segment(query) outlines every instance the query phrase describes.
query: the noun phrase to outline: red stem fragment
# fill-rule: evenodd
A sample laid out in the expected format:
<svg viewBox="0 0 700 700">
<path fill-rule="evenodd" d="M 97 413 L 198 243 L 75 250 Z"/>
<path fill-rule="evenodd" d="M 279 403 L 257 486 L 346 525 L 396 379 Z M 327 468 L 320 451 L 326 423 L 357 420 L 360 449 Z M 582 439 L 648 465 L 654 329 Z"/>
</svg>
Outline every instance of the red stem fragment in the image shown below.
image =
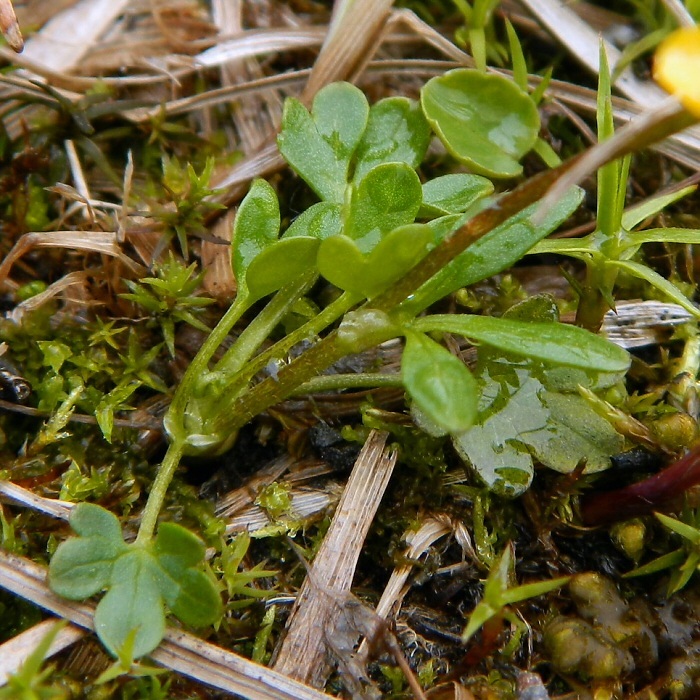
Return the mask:
<svg viewBox="0 0 700 700">
<path fill-rule="evenodd" d="M 591 494 L 581 500 L 581 515 L 585 525 L 601 525 L 649 514 L 681 496 L 691 487 L 700 484 L 700 445 L 683 457 L 658 473 L 644 480 L 614 491 Z"/>
</svg>

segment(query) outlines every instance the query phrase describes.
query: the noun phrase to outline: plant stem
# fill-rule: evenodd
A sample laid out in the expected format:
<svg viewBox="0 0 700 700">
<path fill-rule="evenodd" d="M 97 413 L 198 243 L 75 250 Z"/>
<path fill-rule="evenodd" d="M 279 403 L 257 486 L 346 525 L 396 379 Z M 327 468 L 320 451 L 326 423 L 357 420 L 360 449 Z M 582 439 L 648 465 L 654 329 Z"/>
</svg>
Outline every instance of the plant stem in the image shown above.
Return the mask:
<svg viewBox="0 0 700 700">
<path fill-rule="evenodd" d="M 291 396 L 331 391 L 339 391 L 347 389 L 370 389 L 387 387 L 394 388 L 403 386 L 401 374 L 397 372 L 391 373 L 367 373 L 345 374 L 331 374 L 314 377 L 297 388 L 292 392 Z"/>
<path fill-rule="evenodd" d="M 232 376 L 241 369 L 268 336 L 281 319 L 303 295 L 307 292 L 317 279 L 315 272 L 309 272 L 277 292 L 273 298 L 267 305 L 251 322 L 243 331 L 237 340 L 216 365 L 213 370 L 227 378 Z"/>
<path fill-rule="evenodd" d="M 185 438 L 182 420 L 187 403 L 191 396 L 196 385 L 208 371 L 209 360 L 228 334 L 233 326 L 241 317 L 250 306 L 248 299 L 242 296 L 237 297 L 205 341 L 188 367 L 174 395 L 166 417 L 166 426 L 174 442 Z M 179 435 L 171 433 L 178 430 L 184 434 Z"/>
<path fill-rule="evenodd" d="M 158 516 L 163 506 L 167 490 L 182 457 L 184 445 L 182 441 L 173 440 L 170 444 L 158 471 L 150 492 L 144 509 L 135 544 L 143 546 L 149 543 L 153 536 L 157 522 Z"/>
<path fill-rule="evenodd" d="M 359 295 L 349 292 L 345 292 L 310 320 L 278 341 L 270 347 L 251 360 L 239 375 L 240 383 L 247 381 L 263 369 L 272 361 L 282 359 L 292 347 L 303 341 L 316 338 L 320 333 L 354 306 L 363 299 Z"/>
</svg>

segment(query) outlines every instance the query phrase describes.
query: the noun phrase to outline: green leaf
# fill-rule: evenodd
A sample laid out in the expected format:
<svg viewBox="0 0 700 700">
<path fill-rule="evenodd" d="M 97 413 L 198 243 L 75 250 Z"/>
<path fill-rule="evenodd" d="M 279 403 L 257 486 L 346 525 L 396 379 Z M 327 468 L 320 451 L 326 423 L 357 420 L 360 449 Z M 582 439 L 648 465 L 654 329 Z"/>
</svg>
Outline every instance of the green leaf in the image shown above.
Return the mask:
<svg viewBox="0 0 700 700">
<path fill-rule="evenodd" d="M 657 214 L 671 204 L 692 193 L 697 189 L 697 185 L 692 185 L 673 192 L 648 199 L 630 208 L 623 213 L 621 223 L 623 229 L 629 231 L 644 220 Z"/>
<path fill-rule="evenodd" d="M 619 245 L 622 249 L 621 257 L 627 259 L 636 254 L 640 246 L 646 243 L 677 243 L 693 245 L 700 244 L 700 229 L 668 228 L 657 228 L 655 229 L 649 229 L 637 232 L 627 232 L 621 240 Z"/>
<path fill-rule="evenodd" d="M 549 412 L 546 428 L 527 434 L 525 441 L 535 457 L 545 466 L 562 473 L 571 473 L 583 459 L 586 463 L 585 473 L 593 473 L 610 468 L 610 457 L 622 451 L 624 447 L 624 438 L 616 432 L 609 422 L 597 414 L 580 395 L 544 391 L 540 395 L 540 399 Z"/>
<path fill-rule="evenodd" d="M 602 372 L 615 372 L 627 370 L 630 363 L 629 353 L 606 340 L 578 327 L 557 323 L 534 323 L 501 318 L 469 315 L 433 315 L 417 319 L 410 326 L 415 330 L 426 332 L 441 332 L 454 333 L 518 356 L 526 356 L 540 361 Z"/>
<path fill-rule="evenodd" d="M 647 282 L 665 295 L 665 296 L 679 305 L 695 316 L 700 318 L 700 310 L 671 282 L 657 273 L 646 265 L 627 260 L 621 261 L 609 260 L 604 264 L 616 267 L 631 275 Z"/>
<path fill-rule="evenodd" d="M 334 236 L 323 241 L 318 250 L 317 262 L 320 273 L 329 281 L 341 289 L 359 293 L 370 299 L 398 279 L 427 253 L 434 239 L 431 229 L 423 224 L 410 224 L 393 230 L 383 238 L 370 254 L 364 256 L 357 243 L 344 235 Z"/>
<path fill-rule="evenodd" d="M 370 170 L 351 194 L 349 210 L 343 234 L 355 240 L 362 254 L 372 250 L 384 235 L 398 227 L 413 223 L 421 203 L 422 191 L 420 181 L 414 169 L 405 163 L 389 163 L 379 165 Z"/>
<path fill-rule="evenodd" d="M 453 443 L 457 452 L 473 470 L 489 489 L 505 497 L 514 498 L 520 496 L 529 488 L 534 472 L 533 460 L 522 438 L 525 434 L 546 428 L 549 413 L 538 398 L 538 392 L 542 387 L 538 381 L 524 374 L 515 379 L 495 381 L 487 372 L 479 381 L 481 392 L 478 421 L 467 433 L 453 437 Z"/>
<path fill-rule="evenodd" d="M 426 118 L 449 152 L 460 161 L 467 164 L 476 172 L 491 177 L 514 177 L 523 172 L 518 160 L 532 148 L 537 138 L 540 124 L 537 108 L 532 99 L 508 78 L 469 69 L 456 69 L 429 81 L 421 91 L 421 104 Z"/>
<path fill-rule="evenodd" d="M 507 362 L 488 360 L 482 361 L 486 351 L 480 350 L 480 366 L 478 380 L 481 394 L 477 424 L 468 432 L 453 439 L 456 450 L 475 471 L 489 488 L 509 497 L 521 495 L 529 485 L 533 472 L 533 456 L 545 466 L 562 473 L 571 473 L 583 459 L 588 473 L 610 467 L 610 456 L 623 449 L 624 439 L 578 395 L 549 391 L 527 365 L 513 365 Z"/>
<path fill-rule="evenodd" d="M 446 175 L 432 179 L 422 186 L 422 205 L 418 215 L 424 218 L 464 212 L 478 200 L 491 194 L 494 189 L 493 184 L 487 179 L 477 175 L 458 173 Z"/>
<path fill-rule="evenodd" d="M 341 206 L 336 204 L 325 202 L 320 202 L 311 206 L 296 218 L 282 236 L 283 239 L 301 236 L 314 238 L 321 240 L 340 233 L 342 229 Z"/>
<path fill-rule="evenodd" d="M 472 425 L 476 416 L 477 400 L 477 388 L 475 379 L 462 360 L 453 355 L 446 349 L 423 334 L 408 332 L 406 336 L 406 344 L 403 352 L 401 364 L 402 376 L 405 388 L 413 400 L 429 419 L 451 433 L 460 433 L 469 429 Z"/>
<path fill-rule="evenodd" d="M 655 513 L 656 518 L 666 527 L 696 545 L 700 542 L 700 529 L 676 519 L 672 518 L 661 513 Z"/>
<path fill-rule="evenodd" d="M 196 627 L 203 627 L 214 623 L 220 618 L 223 612 L 223 608 L 220 595 L 213 581 L 201 570 L 191 568 L 182 572 L 178 579 L 177 595 L 170 597 L 165 597 L 166 602 L 172 613 L 186 624 Z"/>
<path fill-rule="evenodd" d="M 547 236 L 574 212 L 583 198 L 583 190 L 573 187 L 538 223 L 533 223 L 532 218 L 538 210 L 538 204 L 531 205 L 475 242 L 419 289 L 410 300 L 404 303 L 401 308 L 410 316 L 416 315 L 435 302 L 462 287 L 470 285 L 506 269 L 522 258 L 536 243 Z M 454 217 L 452 230 L 456 230 L 464 221 L 464 217 Z M 446 223 L 438 224 L 442 219 L 430 223 L 442 227 Z"/>
<path fill-rule="evenodd" d="M 203 561 L 205 553 L 205 546 L 201 539 L 185 528 L 174 523 L 160 523 L 153 548 L 155 556 L 159 559 L 159 564 L 169 570 L 182 569 L 197 565 Z"/>
<path fill-rule="evenodd" d="M 70 519 L 71 526 L 81 536 L 68 539 L 59 545 L 51 560 L 49 570 L 49 585 L 55 593 L 71 600 L 83 600 L 108 586 L 114 562 L 127 547 L 123 540 L 119 522 L 113 514 L 98 506 L 87 503 L 81 503 L 73 509 Z"/>
<path fill-rule="evenodd" d="M 278 146 L 283 156 L 296 172 L 303 178 L 322 200 L 342 204 L 346 185 L 351 157 L 361 138 L 367 123 L 369 107 L 366 99 L 361 91 L 348 83 L 333 83 L 319 91 L 314 100 L 311 114 L 297 99 L 289 98 L 285 101 L 281 131 L 278 137 Z"/>
<path fill-rule="evenodd" d="M 642 566 L 638 567 L 631 571 L 623 574 L 623 578 L 628 578 L 656 573 L 667 568 L 676 568 L 680 566 L 686 557 L 686 551 L 682 548 L 661 556 Z"/>
<path fill-rule="evenodd" d="M 241 203 L 236 216 L 233 233 L 233 263 L 234 271 L 239 287 L 246 289 L 246 277 L 248 268 L 252 261 L 264 250 L 277 241 L 280 228 L 280 216 L 278 199 L 274 190 L 266 181 L 259 179 L 254 181 L 248 193 Z"/>
<path fill-rule="evenodd" d="M 154 571 L 160 591 L 170 609 L 181 621 L 194 626 L 203 626 L 215 622 L 222 614 L 222 606 L 219 594 L 213 582 L 204 572 L 194 568 L 203 562 L 205 551 L 204 543 L 193 533 L 181 526 L 171 523 L 162 523 L 159 527 L 158 533 L 153 547 Z"/>
<path fill-rule="evenodd" d="M 382 163 L 397 162 L 406 163 L 415 169 L 422 161 L 430 141 L 431 133 L 430 128 L 417 102 L 401 97 L 391 97 L 380 101 L 371 107 L 366 129 L 356 152 L 356 163 L 353 181 L 359 183 L 373 167 Z"/>
<path fill-rule="evenodd" d="M 95 612 L 95 628 L 100 640 L 115 657 L 136 629 L 133 651 L 134 659 L 147 654 L 157 647 L 163 637 L 165 629 L 165 616 L 161 594 L 157 583 L 153 560 L 149 552 L 141 548 L 133 547 L 115 561 L 112 571 L 110 589 L 98 605 Z"/>
<path fill-rule="evenodd" d="M 305 273 L 314 269 L 316 265 L 316 258 L 320 243 L 319 239 L 308 237 L 297 236 L 291 238 L 281 239 L 260 253 L 249 265 L 246 279 L 249 292 L 252 299 L 259 299 L 289 284 Z"/>
</svg>

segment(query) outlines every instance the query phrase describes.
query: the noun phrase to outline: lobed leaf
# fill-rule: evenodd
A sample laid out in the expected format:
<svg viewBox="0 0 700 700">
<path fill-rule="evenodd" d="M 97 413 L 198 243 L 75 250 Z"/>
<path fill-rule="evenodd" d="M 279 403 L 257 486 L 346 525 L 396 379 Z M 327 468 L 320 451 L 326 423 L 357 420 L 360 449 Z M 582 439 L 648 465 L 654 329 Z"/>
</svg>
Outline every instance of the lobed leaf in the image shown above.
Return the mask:
<svg viewBox="0 0 700 700">
<path fill-rule="evenodd" d="M 481 396 L 478 422 L 467 432 L 453 437 L 453 444 L 457 452 L 489 489 L 502 496 L 512 498 L 522 495 L 530 486 L 534 473 L 534 464 L 523 438 L 527 433 L 545 428 L 549 414 L 538 398 L 537 394 L 542 385 L 535 380 L 527 377 L 514 384 L 507 381 L 492 381 L 488 372 L 480 382 Z"/>
<path fill-rule="evenodd" d="M 370 108 L 366 129 L 356 151 L 356 162 L 353 182 L 359 183 L 370 170 L 379 164 L 393 162 L 403 162 L 415 168 L 422 162 L 431 138 L 430 128 L 418 103 L 402 97 L 390 97 L 380 101 Z"/>
<path fill-rule="evenodd" d="M 157 647 L 163 637 L 165 629 L 165 616 L 162 598 L 157 581 L 153 558 L 147 550 L 133 547 L 115 561 L 112 572 L 109 591 L 97 606 L 95 613 L 95 630 L 105 647 L 116 657 L 131 635 L 134 635 L 133 658 L 137 658 L 147 654 Z"/>
<path fill-rule="evenodd" d="M 316 93 L 311 114 L 302 103 L 291 97 L 285 101 L 281 131 L 278 137 L 278 145 L 281 153 L 294 170 L 299 174 L 322 200 L 339 204 L 343 203 L 351 156 L 365 129 L 369 112 L 369 107 L 366 99 L 361 91 L 348 83 L 332 83 Z"/>
<path fill-rule="evenodd" d="M 414 169 L 405 163 L 388 163 L 375 166 L 351 192 L 349 209 L 343 233 L 354 240 L 362 253 L 369 253 L 385 235 L 398 227 L 413 223 L 420 207 L 422 195 L 421 183 Z"/>
<path fill-rule="evenodd" d="M 82 536 L 70 538 L 59 545 L 51 560 L 49 568 L 49 585 L 55 593 L 71 600 L 82 600 L 104 589 L 108 585 L 114 562 L 127 547 L 123 540 L 119 521 L 112 513 L 97 505 L 86 503 L 79 503 L 72 511 L 69 522 L 75 531 Z"/>
<path fill-rule="evenodd" d="M 319 247 L 317 261 L 319 271 L 327 280 L 341 289 L 358 293 L 370 299 L 397 280 L 426 254 L 433 241 L 433 235 L 429 227 L 423 224 L 410 224 L 396 229 L 387 234 L 368 255 L 364 255 L 356 242 L 344 235 L 336 236 L 324 240 Z"/>
<path fill-rule="evenodd" d="M 426 118 L 449 152 L 476 172 L 491 177 L 514 177 L 523 172 L 518 160 L 532 148 L 537 138 L 540 122 L 537 108 L 533 100 L 508 78 L 471 69 L 455 69 L 431 80 L 421 89 L 421 104 Z"/>
</svg>

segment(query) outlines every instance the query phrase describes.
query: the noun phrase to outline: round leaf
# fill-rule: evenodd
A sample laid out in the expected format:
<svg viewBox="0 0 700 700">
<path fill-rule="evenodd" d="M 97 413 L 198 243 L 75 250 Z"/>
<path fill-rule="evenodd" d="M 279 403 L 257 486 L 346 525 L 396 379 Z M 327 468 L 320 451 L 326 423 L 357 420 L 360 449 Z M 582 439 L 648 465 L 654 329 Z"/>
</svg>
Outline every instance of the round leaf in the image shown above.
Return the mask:
<svg viewBox="0 0 700 700">
<path fill-rule="evenodd" d="M 477 384 L 471 373 L 463 362 L 441 346 L 424 335 L 410 332 L 406 336 L 406 342 L 401 363 L 404 386 L 411 397 L 430 420 L 448 432 L 454 434 L 462 433 L 471 427 L 475 419 L 477 411 Z"/>
<path fill-rule="evenodd" d="M 365 132 L 357 149 L 354 181 L 359 182 L 374 167 L 382 163 L 395 162 L 403 162 L 415 168 L 422 162 L 431 138 L 430 128 L 418 104 L 412 100 L 401 97 L 391 97 L 382 100 L 371 107 Z"/>
<path fill-rule="evenodd" d="M 456 69 L 429 81 L 421 90 L 421 102 L 425 116 L 449 152 L 477 172 L 492 177 L 515 177 L 523 171 L 518 160 L 534 146 L 540 126 L 538 111 L 532 99 L 514 83 L 505 77 L 468 69 Z"/>
<path fill-rule="evenodd" d="M 321 242 L 315 238 L 299 236 L 280 240 L 262 252 L 249 266 L 247 276 L 247 281 L 249 292 L 252 298 L 258 299 L 283 287 L 296 279 L 306 272 L 315 268 L 317 251 Z"/>
<path fill-rule="evenodd" d="M 154 552 L 161 564 L 167 559 L 171 566 L 186 568 L 197 565 L 204 560 L 205 548 L 203 541 L 194 533 L 179 525 L 165 522 L 159 525 L 157 536 L 154 545 Z"/>
<path fill-rule="evenodd" d="M 219 593 L 211 579 L 202 571 L 191 568 L 183 572 L 178 581 L 177 597 L 167 600 L 168 606 L 173 614 L 184 623 L 197 627 L 209 625 L 217 621 L 221 615 L 223 607 Z"/>
<path fill-rule="evenodd" d="M 465 211 L 478 200 L 491 194 L 494 189 L 493 184 L 487 179 L 477 175 L 462 173 L 454 173 L 435 178 L 425 183 L 422 187 L 422 206 L 418 216 L 425 217 L 430 217 L 461 213 Z"/>
</svg>

